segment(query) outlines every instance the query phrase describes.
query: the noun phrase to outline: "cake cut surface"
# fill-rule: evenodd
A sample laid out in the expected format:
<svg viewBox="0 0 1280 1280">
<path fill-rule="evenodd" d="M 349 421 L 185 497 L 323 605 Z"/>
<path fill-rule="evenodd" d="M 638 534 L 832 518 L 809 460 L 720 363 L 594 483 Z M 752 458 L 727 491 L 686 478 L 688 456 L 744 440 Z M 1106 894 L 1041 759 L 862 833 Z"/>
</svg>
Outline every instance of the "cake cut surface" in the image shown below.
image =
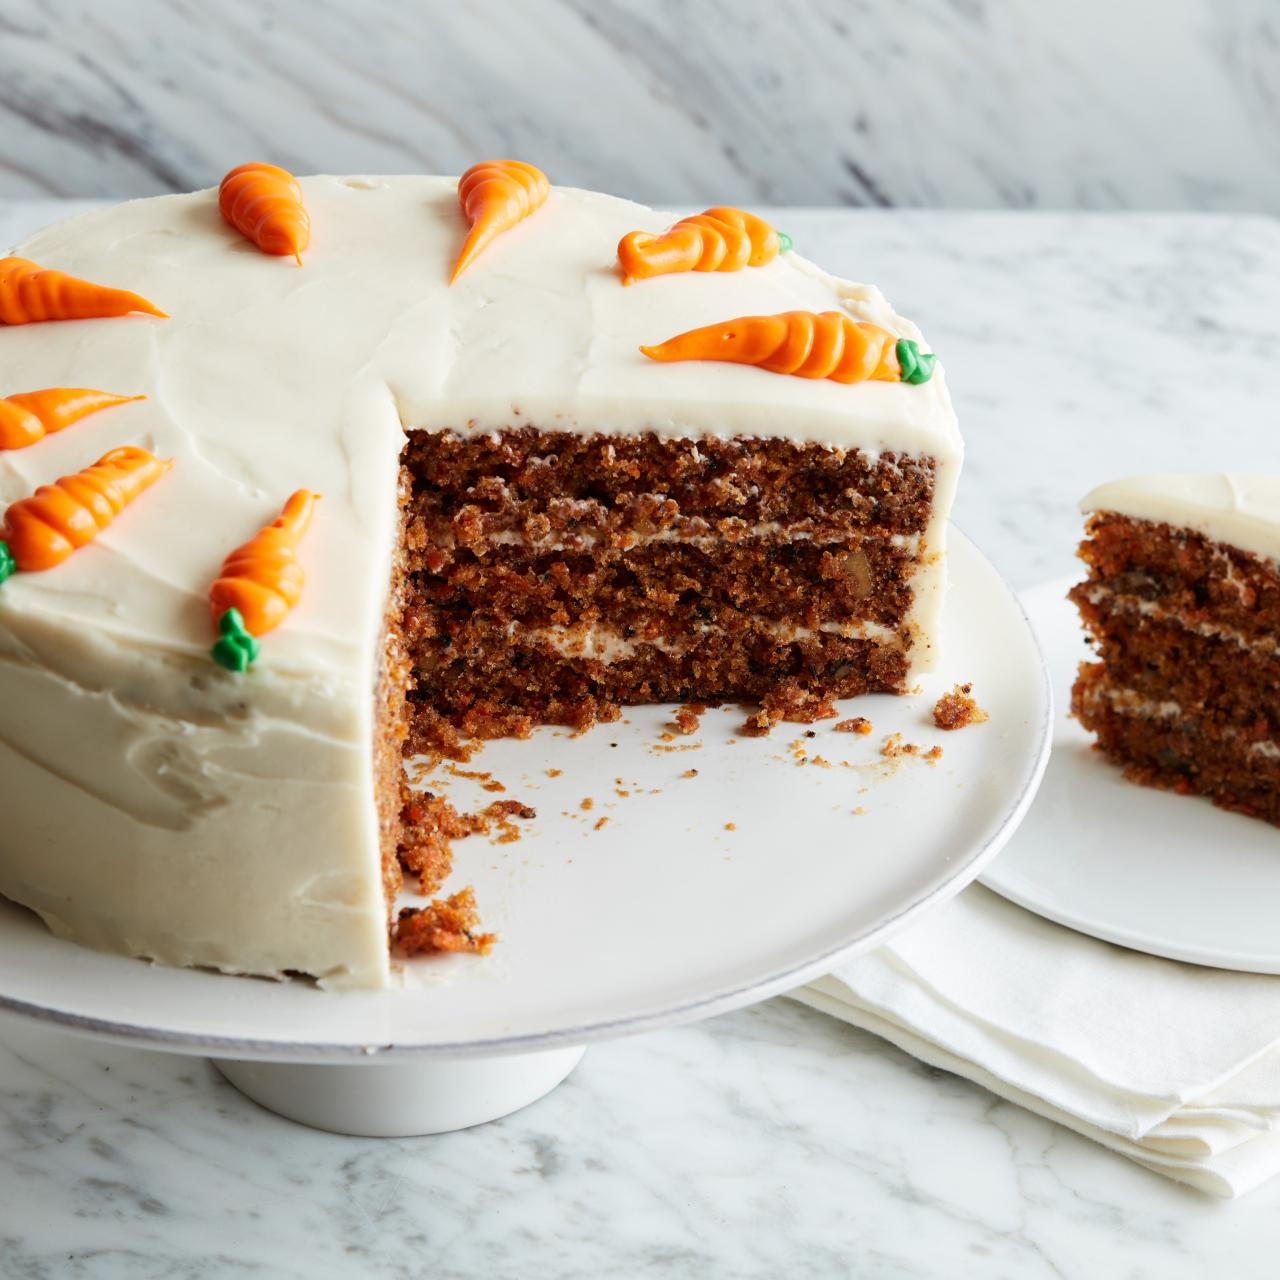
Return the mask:
<svg viewBox="0 0 1280 1280">
<path fill-rule="evenodd" d="M 15 252 L 40 266 L 136 293 L 164 313 L 0 327 L 1 396 L 33 387 L 108 387 L 133 399 L 0 457 L 0 509 L 116 447 L 138 447 L 173 463 L 164 480 L 56 570 L 15 573 L 0 590 L 0 893 L 36 910 L 59 935 L 106 950 L 245 974 L 307 973 L 326 986 L 384 986 L 392 975 L 388 936 L 406 839 L 431 844 L 405 820 L 400 762 L 407 747 L 451 748 L 461 736 L 517 735 L 542 722 L 584 727 L 633 703 L 742 699 L 798 715 L 867 689 L 901 692 L 934 661 L 945 571 L 945 529 L 963 452 L 941 365 L 910 383 L 887 345 L 882 379 L 852 384 L 731 363 L 650 361 L 640 347 L 737 316 L 838 312 L 923 356 L 923 338 L 873 287 L 834 279 L 792 250 L 738 271 L 685 270 L 623 285 L 615 250 L 628 233 L 660 234 L 673 219 L 624 200 L 557 186 L 449 279 L 468 230 L 454 177 L 299 178 L 311 240 L 300 260 L 264 251 L 221 217 L 217 190 L 137 201 L 70 220 L 37 234 Z M 306 588 L 240 671 L 212 662 L 209 592 L 225 556 L 270 523 L 295 491 L 322 495 L 297 553 Z M 480 938 L 471 916 L 449 936 Z"/>
<path fill-rule="evenodd" d="M 584 729 L 636 703 L 733 700 L 759 702 L 790 691 L 795 708 L 868 692 L 901 692 L 926 638 L 913 619 L 913 582 L 926 552 L 935 485 L 934 460 L 849 452 L 785 439 L 578 435 L 522 427 L 475 438 L 448 432 L 414 434 L 404 454 L 410 497 L 407 539 L 419 566 L 411 576 L 404 639 L 416 673 L 419 745 L 441 747 L 432 727 L 442 720 L 467 737 L 524 734 L 535 724 L 556 723 Z"/>
<path fill-rule="evenodd" d="M 1219 474 L 1200 476 L 1150 476 L 1104 485 L 1084 499 L 1088 535 L 1079 552 L 1091 571 L 1070 593 L 1097 650 L 1098 661 L 1083 663 L 1072 691 L 1072 713 L 1096 736 L 1099 749 L 1134 782 L 1208 797 L 1221 806 L 1280 825 L 1280 477 Z"/>
</svg>

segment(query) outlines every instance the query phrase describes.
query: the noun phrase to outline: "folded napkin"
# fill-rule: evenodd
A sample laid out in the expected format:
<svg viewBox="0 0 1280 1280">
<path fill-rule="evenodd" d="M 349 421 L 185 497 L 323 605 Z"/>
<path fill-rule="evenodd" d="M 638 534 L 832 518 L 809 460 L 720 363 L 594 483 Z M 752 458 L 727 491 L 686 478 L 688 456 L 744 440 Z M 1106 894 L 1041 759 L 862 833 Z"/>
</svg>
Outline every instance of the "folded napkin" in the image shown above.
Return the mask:
<svg viewBox="0 0 1280 1280">
<path fill-rule="evenodd" d="M 879 949 L 790 994 L 797 1000 L 882 1036 L 923 1061 L 967 1078 L 1011 1101 L 1052 1119 L 1154 1170 L 1210 1194 L 1231 1197 L 1245 1193 L 1280 1171 L 1280 978 L 1237 973 L 1163 960 L 1120 948 L 1046 922 L 976 884 Z"/>
</svg>

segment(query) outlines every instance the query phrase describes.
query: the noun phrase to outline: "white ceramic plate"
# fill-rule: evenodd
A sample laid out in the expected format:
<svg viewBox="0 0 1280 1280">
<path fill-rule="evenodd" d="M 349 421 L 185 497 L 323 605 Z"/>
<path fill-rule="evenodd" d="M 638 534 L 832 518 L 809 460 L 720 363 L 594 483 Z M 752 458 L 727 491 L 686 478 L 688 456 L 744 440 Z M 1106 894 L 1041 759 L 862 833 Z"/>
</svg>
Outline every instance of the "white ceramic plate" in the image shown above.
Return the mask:
<svg viewBox="0 0 1280 1280">
<path fill-rule="evenodd" d="M 767 997 L 827 971 L 845 956 L 871 947 L 930 905 L 960 890 L 996 854 L 1029 806 L 1046 761 L 1051 717 L 1049 683 L 1033 634 L 1014 595 L 976 548 L 955 532 L 942 669 L 914 697 L 865 697 L 845 706 L 875 724 L 869 737 L 833 732 L 832 721 L 779 727 L 765 740 L 740 737 L 741 709 L 707 712 L 697 734 L 661 739 L 669 711 L 651 707 L 580 736 L 545 728 L 526 741 L 492 743 L 464 768 L 488 772 L 539 813 L 517 843 L 497 844 L 476 836 L 458 845 L 453 887 L 473 883 L 486 925 L 502 936 L 491 956 L 417 960 L 406 965 L 396 990 L 327 994 L 303 982 L 281 983 L 170 969 L 89 951 L 53 938 L 30 913 L 0 902 L 0 1005 L 101 1035 L 226 1058 L 324 1062 L 387 1049 L 410 1054 L 509 1053 L 585 1041 L 722 1011 Z M 958 680 L 971 680 L 991 722 L 948 734 L 933 729 L 930 711 L 936 695 Z M 944 754 L 934 765 L 912 755 L 886 761 L 878 748 L 894 732 L 924 749 L 941 744 Z M 472 779 L 444 776 L 451 798 L 467 806 L 501 798 Z M 792 743 L 829 764 L 801 763 Z"/>
<path fill-rule="evenodd" d="M 1023 603 L 1039 635 L 1050 670 L 1057 707 L 1051 762 L 1032 811 L 1004 852 L 983 874 L 982 882 L 1005 897 L 1045 917 L 1100 938 L 1151 954 L 1218 967 L 1265 973 L 1280 973 L 1280 931 L 1276 921 L 1280 898 L 1280 831 L 1262 822 L 1215 808 L 1209 801 L 1135 786 L 1091 749 L 1092 737 L 1068 717 L 1070 690 L 1079 661 L 1088 655 L 1077 612 L 1065 598 L 1073 578 L 1026 592 Z"/>
</svg>

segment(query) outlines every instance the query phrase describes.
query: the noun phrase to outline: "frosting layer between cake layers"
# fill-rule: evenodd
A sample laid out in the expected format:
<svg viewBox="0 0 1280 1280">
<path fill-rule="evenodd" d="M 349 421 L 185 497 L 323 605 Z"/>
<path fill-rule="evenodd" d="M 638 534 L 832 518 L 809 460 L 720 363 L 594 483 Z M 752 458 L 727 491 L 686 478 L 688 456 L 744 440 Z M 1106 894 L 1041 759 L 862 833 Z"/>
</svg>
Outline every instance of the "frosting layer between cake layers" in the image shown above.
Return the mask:
<svg viewBox="0 0 1280 1280">
<path fill-rule="evenodd" d="M 500 238 L 449 289 L 448 272 L 465 235 L 454 178 L 302 178 L 314 235 L 304 263 L 264 256 L 220 220 L 215 191 L 138 201 L 73 219 L 37 234 L 14 252 L 37 263 L 142 294 L 170 315 L 0 327 L 0 395 L 49 386 L 84 386 L 148 398 L 91 417 L 31 448 L 0 454 L 0 507 L 126 443 L 175 460 L 170 473 L 90 545 L 52 572 L 16 574 L 0 593 L 0 892 L 37 910 L 57 933 L 105 949 L 250 973 L 310 972 L 327 985 L 383 985 L 389 974 L 373 774 L 374 690 L 396 523 L 397 465 L 407 429 L 483 432 L 520 425 L 581 432 L 780 436 L 839 447 L 935 458 L 935 505 L 913 611 L 915 669 L 928 666 L 944 574 L 940 556 L 962 448 L 941 369 L 927 384 L 816 382 L 729 364 L 652 364 L 637 347 L 735 315 L 834 309 L 919 341 L 874 287 L 835 280 L 793 252 L 737 274 L 682 274 L 621 287 L 613 253 L 624 232 L 663 229 L 670 216 L 591 192 L 554 187 L 545 206 Z M 323 495 L 305 545 L 306 593 L 250 673 L 233 675 L 210 663 L 208 588 L 227 550 L 253 534 L 298 487 Z"/>
</svg>

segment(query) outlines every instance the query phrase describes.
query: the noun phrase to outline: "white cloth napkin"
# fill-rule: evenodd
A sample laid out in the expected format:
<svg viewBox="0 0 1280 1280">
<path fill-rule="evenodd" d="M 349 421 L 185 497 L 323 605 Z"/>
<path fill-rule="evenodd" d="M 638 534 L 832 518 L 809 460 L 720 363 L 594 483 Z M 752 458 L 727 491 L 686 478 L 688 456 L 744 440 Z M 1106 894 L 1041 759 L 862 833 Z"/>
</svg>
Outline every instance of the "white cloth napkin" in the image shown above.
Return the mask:
<svg viewBox="0 0 1280 1280">
<path fill-rule="evenodd" d="M 1169 961 L 1122 949 L 1044 921 L 976 884 L 879 949 L 792 993 L 793 998 L 879 1035 L 925 1062 L 965 1077 L 1014 1102 L 1076 1131 L 1160 1173 L 1217 1196 L 1238 1197 L 1280 1171 L 1280 978 L 1223 971 Z"/>
</svg>

